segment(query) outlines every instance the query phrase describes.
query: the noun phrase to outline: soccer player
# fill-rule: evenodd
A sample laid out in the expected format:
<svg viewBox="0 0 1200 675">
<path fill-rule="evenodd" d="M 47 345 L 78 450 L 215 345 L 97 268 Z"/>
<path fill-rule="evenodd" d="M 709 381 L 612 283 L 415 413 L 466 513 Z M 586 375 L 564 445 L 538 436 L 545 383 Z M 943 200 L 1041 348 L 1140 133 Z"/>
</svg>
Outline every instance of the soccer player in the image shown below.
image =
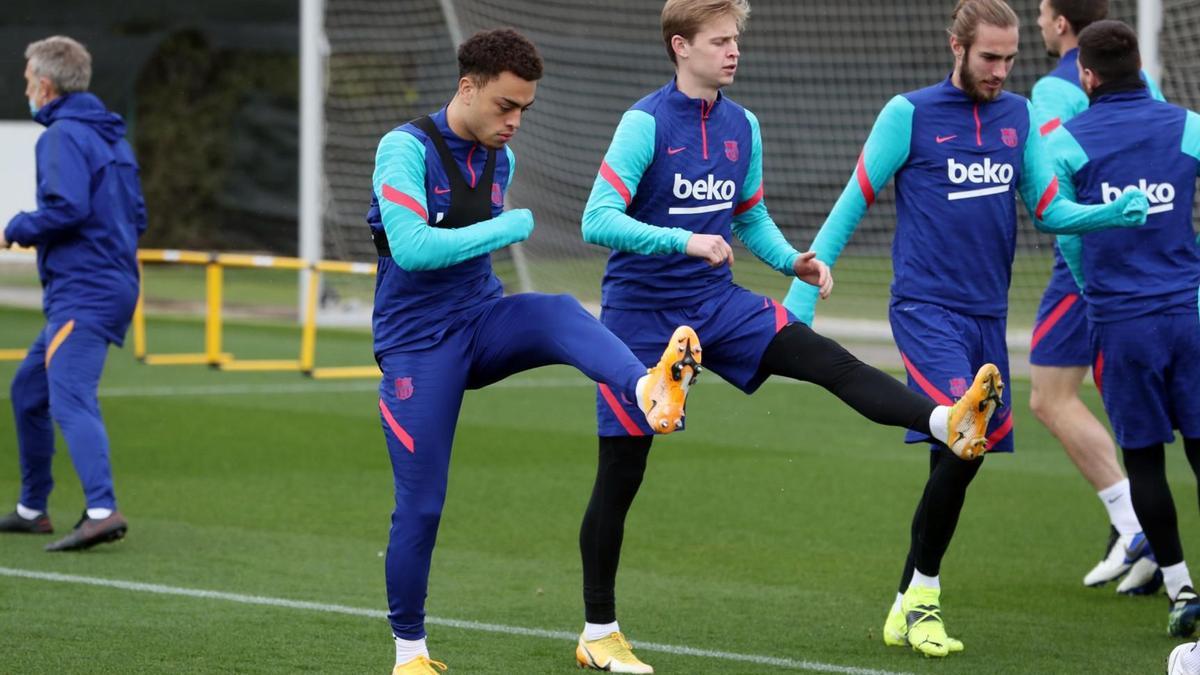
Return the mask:
<svg viewBox="0 0 1200 675">
<path fill-rule="evenodd" d="M 1139 74 L 1140 62 L 1136 33 L 1122 22 L 1106 20 L 1094 23 L 1080 33 L 1078 66 L 1081 84 L 1092 105 L 1046 138 L 1062 191 L 1087 204 L 1107 204 L 1140 187 L 1151 201 L 1146 225 L 1138 230 L 1101 232 L 1059 239 L 1063 255 L 1082 288 L 1092 329 L 1093 373 L 1128 470 L 1133 505 L 1161 569 L 1170 603 L 1167 632 L 1175 636 L 1192 635 L 1200 612 L 1200 603 L 1185 562 L 1164 462 L 1164 444 L 1174 442 L 1174 428 L 1180 431 L 1192 471 L 1200 477 L 1200 399 L 1192 390 L 1200 375 L 1200 316 L 1197 312 L 1200 264 L 1191 217 L 1200 162 L 1200 114 L 1154 99 Z"/>
<path fill-rule="evenodd" d="M 770 374 L 818 383 L 874 422 L 912 429 L 948 445 L 958 454 L 968 458 L 984 451 L 984 430 L 1002 389 L 996 366 L 981 364 L 974 382 L 958 405 L 939 405 L 889 376 L 862 363 L 836 343 L 813 332 L 773 300 L 733 284 L 731 235 L 735 235 L 760 259 L 780 273 L 798 278 L 816 294 L 827 295 L 832 285 L 828 268 L 810 253 L 801 254 L 788 244 L 768 213 L 763 197 L 762 142 L 757 117 L 720 91 L 733 82 L 739 63 L 738 40 L 750 9 L 745 0 L 667 0 L 661 14 L 663 41 L 677 73 L 674 79 L 633 105 L 622 117 L 602 163 L 581 222 L 585 241 L 613 248 L 603 280 L 601 320 L 646 364 L 655 361 L 655 346 L 677 321 L 686 320 L 705 337 L 704 365 L 747 393 L 753 393 Z M 580 543 L 584 574 L 585 625 L 575 653 L 580 666 L 614 672 L 654 672 L 634 655 L 617 622 L 614 592 L 625 518 L 643 478 L 655 429 L 637 421 L 636 406 L 602 384 L 597 395 L 599 458 L 595 487 L 581 526 Z"/>
<path fill-rule="evenodd" d="M 1031 342 L 1031 408 L 1037 418 L 1058 439 L 1083 476 L 1092 484 L 1108 513 L 1112 531 L 1103 558 L 1084 577 L 1083 584 L 1097 587 L 1126 574 L 1116 589 L 1118 593 L 1147 594 L 1161 587 L 1161 577 L 1129 498 L 1129 483 L 1116 459 L 1116 449 L 1107 429 L 1079 399 L 1079 387 L 1091 364 L 1088 321 L 1078 289 L 1056 245 L 1052 275 L 1039 307 Z M 1079 32 L 1092 23 L 1107 17 L 1108 0 L 1041 0 L 1038 22 L 1048 54 L 1061 57 L 1056 68 L 1036 83 L 1031 94 L 1035 126 L 1043 136 L 1088 108 L 1088 97 L 1080 85 L 1077 66 Z M 1150 91 L 1161 100 L 1160 92 L 1151 83 Z"/>
<path fill-rule="evenodd" d="M 441 110 L 398 127 L 383 137 L 377 149 L 369 222 L 379 256 L 373 325 L 375 354 L 383 373 L 378 409 L 394 473 L 395 503 L 385 564 L 390 620 L 396 641 L 396 674 L 432 674 L 447 667 L 430 659 L 425 642 L 424 607 L 432 553 L 446 490 L 452 441 L 464 390 L 480 388 L 522 371 L 549 364 L 571 364 L 615 394 L 637 402 L 636 414 L 647 426 L 669 434 L 680 424 L 687 390 L 700 365 L 701 348 L 695 332 L 684 325 L 658 339 L 661 358 L 651 371 L 569 295 L 523 294 L 504 297 L 488 253 L 528 237 L 534 225 L 529 210 L 503 211 L 504 195 L 512 179 L 515 159 L 507 146 L 534 100 L 543 65 L 534 45 L 512 29 L 479 32 L 460 45 L 458 89 L 451 102 Z"/>
<path fill-rule="evenodd" d="M 949 42 L 955 60 L 953 72 L 939 84 L 891 98 L 877 118 L 849 182 L 811 246 L 821 260 L 833 265 L 875 197 L 891 178 L 896 176 L 897 222 L 893 245 L 894 274 L 889 319 L 912 388 L 946 403 L 962 393 L 973 371 L 983 362 L 996 363 L 1007 380 L 1008 358 L 1004 332 L 1017 226 L 1015 187 L 1039 229 L 1052 232 L 1082 232 L 1109 226 L 1136 226 L 1145 220 L 1147 197 L 1136 189 L 1105 205 L 1081 206 L 1063 198 L 1043 148 L 1028 100 L 1003 90 L 1018 49 L 1018 17 L 1003 0 L 960 0 L 952 15 Z M 940 565 L 954 532 L 969 485 L 983 462 L 965 461 L 933 443 L 929 478 L 912 520 L 910 547 L 898 591 L 882 632 L 886 645 L 910 646 L 928 656 L 940 657 L 963 648 L 961 642 L 947 637 L 940 609 Z M 1003 410 L 991 420 L 988 451 L 1012 452 L 1012 420 L 1007 391 Z M 793 283 L 785 304 L 803 320 L 812 320 L 816 297 L 802 284 Z M 924 432 L 910 431 L 905 442 L 920 443 L 931 440 Z"/>
<path fill-rule="evenodd" d="M 80 550 L 124 537 L 129 525 L 116 506 L 109 454 L 109 441 L 99 408 L 97 390 L 110 343 L 121 346 L 137 300 L 139 284 L 136 253 L 138 239 L 147 225 L 136 160 L 125 136 L 125 123 L 89 91 L 92 59 L 85 47 L 69 37 L 55 36 L 30 44 L 26 50 L 26 92 L 32 116 L 47 129 L 37 140 L 37 210 L 16 214 L 0 234 L 0 249 L 13 243 L 37 248 L 37 267 L 44 291 L 45 324 L 13 378 L 11 389 L 23 488 L 15 511 L 0 518 L 0 532 L 52 533 L 53 529 L 47 509 L 54 482 L 51 471 L 55 445 L 54 422 L 61 428 L 85 494 L 86 510 L 71 532 L 45 547 L 49 551 Z"/>
</svg>

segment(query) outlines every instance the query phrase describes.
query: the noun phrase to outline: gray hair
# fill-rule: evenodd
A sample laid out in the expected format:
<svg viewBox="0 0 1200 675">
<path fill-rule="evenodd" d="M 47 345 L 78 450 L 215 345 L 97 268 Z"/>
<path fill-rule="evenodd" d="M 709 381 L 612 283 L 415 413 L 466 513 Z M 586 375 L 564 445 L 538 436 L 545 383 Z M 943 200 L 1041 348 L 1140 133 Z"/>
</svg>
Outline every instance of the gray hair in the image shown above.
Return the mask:
<svg viewBox="0 0 1200 675">
<path fill-rule="evenodd" d="M 85 47 L 74 39 L 64 36 L 53 36 L 28 44 L 24 54 L 34 75 L 49 79 L 59 94 L 87 91 L 92 73 L 92 61 L 91 56 Z"/>
</svg>

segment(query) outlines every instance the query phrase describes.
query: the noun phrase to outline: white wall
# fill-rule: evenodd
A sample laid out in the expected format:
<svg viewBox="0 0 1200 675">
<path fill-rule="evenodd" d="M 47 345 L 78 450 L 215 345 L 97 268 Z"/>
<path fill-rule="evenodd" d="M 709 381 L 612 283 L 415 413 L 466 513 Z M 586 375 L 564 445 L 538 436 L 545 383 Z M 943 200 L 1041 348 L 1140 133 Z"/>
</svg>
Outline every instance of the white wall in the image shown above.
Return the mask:
<svg viewBox="0 0 1200 675">
<path fill-rule="evenodd" d="M 9 219 L 19 211 L 32 210 L 36 208 L 36 172 L 35 143 L 44 129 L 39 123 L 28 121 L 0 120 L 0 227 L 6 225 Z"/>
</svg>

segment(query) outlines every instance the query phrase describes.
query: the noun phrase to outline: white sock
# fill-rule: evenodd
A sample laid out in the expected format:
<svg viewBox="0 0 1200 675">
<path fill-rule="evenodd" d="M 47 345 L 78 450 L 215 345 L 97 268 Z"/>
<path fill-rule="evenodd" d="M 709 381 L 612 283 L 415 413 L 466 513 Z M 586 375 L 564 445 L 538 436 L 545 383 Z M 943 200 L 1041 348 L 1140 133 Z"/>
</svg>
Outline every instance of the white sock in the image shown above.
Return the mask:
<svg viewBox="0 0 1200 675">
<path fill-rule="evenodd" d="M 425 638 L 414 640 L 406 640 L 395 636 L 396 652 L 396 665 L 400 665 L 411 661 L 419 656 L 429 656 Z"/>
<path fill-rule="evenodd" d="M 930 434 L 938 441 L 944 443 L 948 443 L 949 437 L 949 430 L 948 426 L 949 420 L 950 406 L 937 406 L 931 414 L 929 420 Z"/>
<path fill-rule="evenodd" d="M 1169 598 L 1174 600 L 1184 586 L 1192 586 L 1192 581 L 1185 561 L 1174 565 L 1161 567 L 1164 582 L 1167 592 Z"/>
<path fill-rule="evenodd" d="M 903 594 L 898 592 L 891 610 L 893 612 L 901 611 L 902 605 Z"/>
<path fill-rule="evenodd" d="M 932 576 L 923 575 L 920 571 L 914 569 L 914 571 L 910 586 L 920 586 L 929 588 L 940 589 L 940 581 L 938 575 Z"/>
<path fill-rule="evenodd" d="M 32 520 L 42 515 L 42 511 L 31 509 L 19 503 L 16 506 L 16 512 L 21 519 Z"/>
<path fill-rule="evenodd" d="M 1192 649 L 1184 653 L 1179 663 L 1184 667 L 1181 672 L 1190 673 L 1200 673 L 1200 648 L 1200 643 L 1193 643 Z"/>
<path fill-rule="evenodd" d="M 1143 531 L 1134 511 L 1130 495 L 1130 484 L 1128 479 L 1126 478 L 1098 492 L 1098 496 L 1104 504 L 1112 524 L 1120 535 L 1133 535 Z"/>
<path fill-rule="evenodd" d="M 112 509 L 104 508 L 87 508 L 87 515 L 89 519 L 98 520 L 102 520 L 107 518 L 112 515 L 113 511 Z"/>
<path fill-rule="evenodd" d="M 592 641 L 608 637 L 613 633 L 620 631 L 618 621 L 611 622 L 613 623 L 603 624 L 585 623 L 583 635 L 585 641 Z"/>
</svg>

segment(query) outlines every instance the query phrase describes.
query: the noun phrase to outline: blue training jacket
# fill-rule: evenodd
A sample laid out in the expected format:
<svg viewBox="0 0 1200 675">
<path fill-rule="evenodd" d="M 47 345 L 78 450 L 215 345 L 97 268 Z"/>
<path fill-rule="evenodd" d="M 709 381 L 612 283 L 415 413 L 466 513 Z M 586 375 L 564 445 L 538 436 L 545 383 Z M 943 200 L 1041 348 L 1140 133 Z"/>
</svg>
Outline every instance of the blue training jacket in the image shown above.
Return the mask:
<svg viewBox="0 0 1200 675">
<path fill-rule="evenodd" d="M 855 171 L 812 244 L 818 258 L 833 266 L 878 192 L 895 176 L 897 212 L 892 251 L 894 275 L 891 291 L 894 300 L 910 300 L 936 304 L 969 316 L 1006 317 L 1017 222 L 1015 195 L 1018 191 L 1038 229 L 1053 233 L 1080 233 L 1113 226 L 1135 226 L 1144 221 L 1147 206 L 1144 193 L 1134 190 L 1108 205 L 1082 206 L 1063 198 L 1036 127 L 1032 125 L 1032 108 L 1025 98 L 1007 91 L 991 102 L 978 103 L 952 84 L 950 77 L 936 85 L 894 97 L 882 110 L 866 142 Z M 794 282 L 784 304 L 804 322 L 811 322 L 817 298 L 816 288 Z"/>
<path fill-rule="evenodd" d="M 378 147 L 373 178 L 373 192 L 367 220 L 372 229 L 386 231 L 392 258 L 379 257 L 373 319 L 374 349 L 377 358 L 394 351 L 410 351 L 432 347 L 458 319 L 482 309 L 483 301 L 501 297 L 504 289 L 492 270 L 490 252 L 526 239 L 533 229 L 533 216 L 526 208 L 504 212 L 504 196 L 511 181 L 516 158 L 506 146 L 497 157 L 491 190 L 492 219 L 456 229 L 434 227 L 450 208 L 450 183 L 431 139 L 409 122 L 384 135 Z M 456 161 L 456 168 L 471 187 L 482 177 L 489 149 L 458 136 L 448 126 L 445 107 L 431 116 Z"/>
<path fill-rule="evenodd" d="M 797 252 L 785 239 L 767 212 L 763 197 L 762 144 L 758 121 L 751 112 L 719 93 L 712 104 L 681 93 L 674 80 L 637 102 L 622 117 L 605 156 L 582 217 L 582 235 L 587 242 L 612 248 L 601 287 L 603 307 L 640 310 L 696 305 L 725 291 L 733 283 L 729 265 L 711 268 L 705 260 L 683 254 L 692 233 L 719 235 L 729 241 L 735 234 L 752 253 L 778 272 L 790 275 Z"/>
<path fill-rule="evenodd" d="M 1200 285 L 1200 251 L 1195 244 L 1192 219 L 1196 177 L 1200 171 L 1200 114 L 1154 99 L 1146 89 L 1099 95 L 1088 109 L 1046 137 L 1063 190 L 1081 203 L 1108 204 L 1131 190 L 1142 190 L 1149 196 L 1149 215 L 1144 226 L 1135 230 L 1095 232 L 1083 236 L 1059 237 L 1060 248 L 1084 292 L 1089 319 L 1100 324 L 1151 314 L 1188 313 L 1197 311 L 1197 296 Z"/>
<path fill-rule="evenodd" d="M 37 177 L 37 211 L 17 213 L 5 228 L 5 239 L 23 246 L 36 247 L 38 271 L 44 291 L 44 313 L 50 324 L 73 320 L 94 327 L 112 342 L 121 345 L 138 297 L 137 241 L 147 224 L 138 166 L 129 143 L 124 139 L 125 125 L 121 117 L 108 111 L 97 96 L 85 92 L 62 95 L 39 110 L 34 119 L 48 128 L 36 143 Z"/>
<path fill-rule="evenodd" d="M 1054 69 L 1036 82 L 1031 92 L 1031 101 L 1034 112 L 1034 121 L 1043 137 L 1088 108 L 1089 100 L 1080 83 L 1077 64 L 1078 47 L 1065 52 Z M 1048 286 L 1060 295 L 1077 292 L 1077 286 L 1056 244 L 1055 246 L 1053 271 Z M 1164 101 L 1162 93 L 1148 74 L 1143 71 L 1142 76 L 1153 98 Z"/>
</svg>

